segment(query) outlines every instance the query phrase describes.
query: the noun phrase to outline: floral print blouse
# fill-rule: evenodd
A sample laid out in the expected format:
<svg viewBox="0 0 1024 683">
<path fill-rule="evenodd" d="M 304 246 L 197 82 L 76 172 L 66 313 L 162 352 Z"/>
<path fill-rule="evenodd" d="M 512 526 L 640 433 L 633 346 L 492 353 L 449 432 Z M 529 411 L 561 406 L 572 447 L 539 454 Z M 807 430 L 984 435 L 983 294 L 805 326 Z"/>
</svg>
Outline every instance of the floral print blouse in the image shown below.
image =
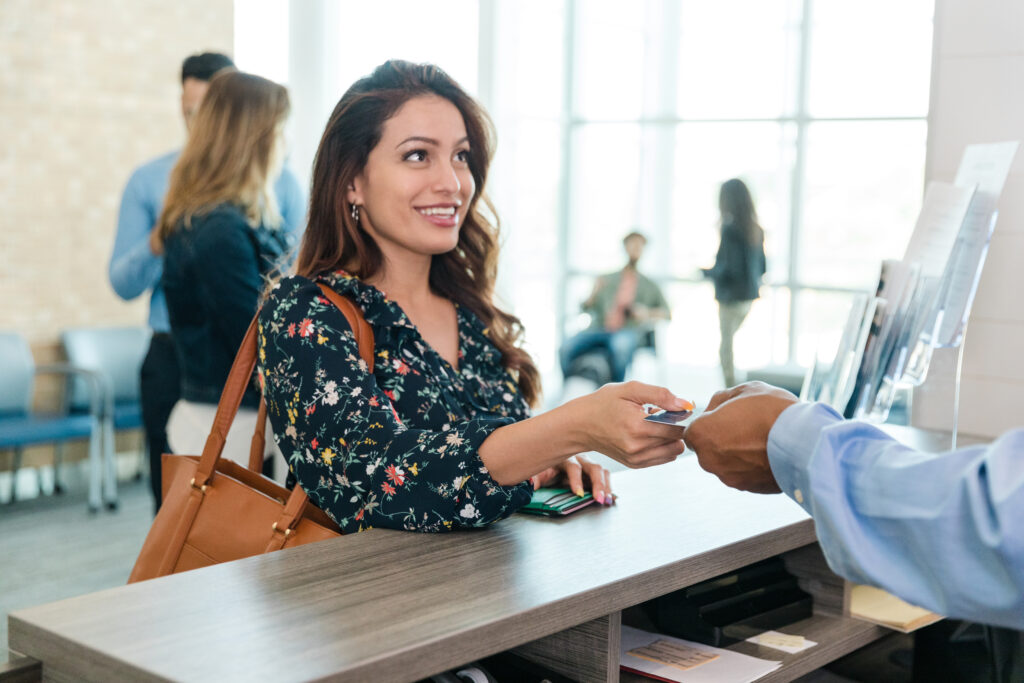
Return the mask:
<svg viewBox="0 0 1024 683">
<path fill-rule="evenodd" d="M 422 337 L 399 306 L 379 290 L 340 270 L 318 278 L 361 308 L 375 335 L 375 366 L 372 375 L 361 358 L 351 329 L 342 312 L 323 296 L 315 282 L 299 276 L 282 279 L 271 291 L 259 315 L 259 375 L 275 437 L 291 470 L 314 504 L 326 511 L 346 533 L 377 527 L 433 532 L 462 527 L 481 527 L 506 517 L 530 500 L 532 488 L 528 482 L 506 487 L 494 481 L 478 455 L 479 446 L 495 429 L 529 417 L 528 407 L 515 381 L 501 364 L 501 355 L 478 316 L 457 305 L 459 340 L 458 369 L 451 367 Z"/>
</svg>

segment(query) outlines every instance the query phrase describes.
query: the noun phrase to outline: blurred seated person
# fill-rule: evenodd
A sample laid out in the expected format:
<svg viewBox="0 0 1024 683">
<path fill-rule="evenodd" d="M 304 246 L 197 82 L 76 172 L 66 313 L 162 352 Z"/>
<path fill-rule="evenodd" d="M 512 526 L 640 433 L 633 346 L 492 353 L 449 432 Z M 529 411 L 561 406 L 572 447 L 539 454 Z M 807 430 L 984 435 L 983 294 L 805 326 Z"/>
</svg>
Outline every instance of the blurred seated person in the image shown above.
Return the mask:
<svg viewBox="0 0 1024 683">
<path fill-rule="evenodd" d="M 606 354 L 610 363 L 612 382 L 623 382 L 636 350 L 657 321 L 670 319 L 670 309 L 658 285 L 639 271 L 637 265 L 643 253 L 647 240 L 641 233 L 633 231 L 624 237 L 623 244 L 629 260 L 622 269 L 598 278 L 590 295 L 582 305 L 583 310 L 591 315 L 590 327 L 567 340 L 561 349 L 560 358 L 563 376 L 569 377 L 574 360 L 595 350 Z"/>
</svg>

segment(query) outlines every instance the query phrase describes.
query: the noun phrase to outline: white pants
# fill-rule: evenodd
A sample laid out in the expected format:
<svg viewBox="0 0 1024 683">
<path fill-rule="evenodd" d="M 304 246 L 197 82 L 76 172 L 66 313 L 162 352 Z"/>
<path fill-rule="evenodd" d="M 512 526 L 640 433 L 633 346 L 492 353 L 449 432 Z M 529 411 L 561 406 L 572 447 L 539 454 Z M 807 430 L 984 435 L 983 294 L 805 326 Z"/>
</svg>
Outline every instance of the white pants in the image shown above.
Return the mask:
<svg viewBox="0 0 1024 683">
<path fill-rule="evenodd" d="M 167 431 L 168 443 L 173 453 L 188 455 L 202 455 L 204 446 L 212 428 L 217 409 L 216 405 L 179 400 L 175 405 L 168 420 Z M 257 410 L 240 408 L 233 422 L 221 455 L 244 466 L 248 466 L 251 442 L 256 426 Z M 264 457 L 274 457 L 274 481 L 284 482 L 287 466 L 281 453 L 274 440 L 268 419 L 266 427 L 266 444 Z"/>
<path fill-rule="evenodd" d="M 751 309 L 752 301 L 741 301 L 743 302 L 719 303 L 720 333 L 720 359 L 725 385 L 728 388 L 736 385 L 736 379 L 733 355 L 733 338 Z"/>
</svg>

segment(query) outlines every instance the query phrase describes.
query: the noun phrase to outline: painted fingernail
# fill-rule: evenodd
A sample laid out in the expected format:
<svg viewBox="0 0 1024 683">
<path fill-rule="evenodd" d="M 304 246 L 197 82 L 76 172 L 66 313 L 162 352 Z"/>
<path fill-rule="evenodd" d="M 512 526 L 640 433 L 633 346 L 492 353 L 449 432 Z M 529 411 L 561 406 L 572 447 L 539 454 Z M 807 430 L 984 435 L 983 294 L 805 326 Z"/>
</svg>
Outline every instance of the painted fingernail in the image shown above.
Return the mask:
<svg viewBox="0 0 1024 683">
<path fill-rule="evenodd" d="M 573 493 L 578 497 L 582 497 L 584 495 L 584 491 L 581 487 L 577 489 L 573 489 Z"/>
<path fill-rule="evenodd" d="M 602 493 L 596 493 L 595 492 L 594 497 L 598 504 L 604 505 L 605 503 L 605 499 Z"/>
</svg>

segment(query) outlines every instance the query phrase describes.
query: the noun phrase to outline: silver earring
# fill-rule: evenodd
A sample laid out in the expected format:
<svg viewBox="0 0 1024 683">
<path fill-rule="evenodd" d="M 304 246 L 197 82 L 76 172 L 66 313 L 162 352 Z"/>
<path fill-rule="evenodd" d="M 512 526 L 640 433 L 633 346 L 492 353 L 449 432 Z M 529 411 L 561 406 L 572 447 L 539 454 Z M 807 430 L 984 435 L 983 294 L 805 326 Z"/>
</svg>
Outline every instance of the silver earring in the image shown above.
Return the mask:
<svg viewBox="0 0 1024 683">
<path fill-rule="evenodd" d="M 350 209 L 350 213 L 351 217 L 354 221 L 358 223 L 360 214 L 359 205 L 352 204 Z"/>
</svg>

